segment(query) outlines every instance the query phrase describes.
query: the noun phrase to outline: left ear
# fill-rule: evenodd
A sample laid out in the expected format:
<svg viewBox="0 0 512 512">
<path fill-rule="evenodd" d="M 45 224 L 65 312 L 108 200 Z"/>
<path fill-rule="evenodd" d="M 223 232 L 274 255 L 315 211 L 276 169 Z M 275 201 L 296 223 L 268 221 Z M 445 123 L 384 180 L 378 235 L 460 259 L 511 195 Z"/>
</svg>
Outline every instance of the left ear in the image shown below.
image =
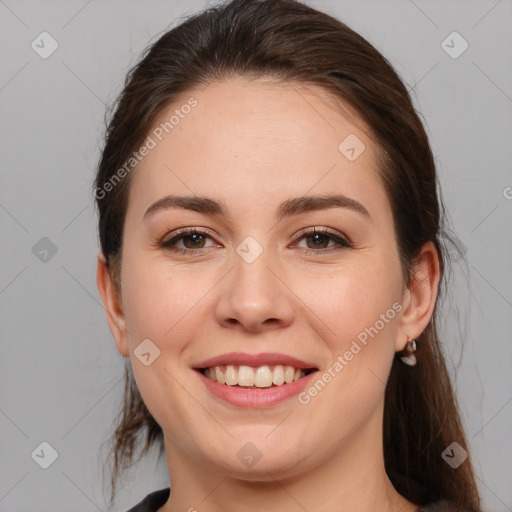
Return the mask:
<svg viewBox="0 0 512 512">
<path fill-rule="evenodd" d="M 440 264 L 438 254 L 433 242 L 429 241 L 423 246 L 417 259 L 411 271 L 412 278 L 409 286 L 405 289 L 402 300 L 403 307 L 400 322 L 399 335 L 396 340 L 395 345 L 395 351 L 402 351 L 409 339 L 415 339 L 420 336 L 427 326 L 433 314 L 437 298 L 440 280 Z"/>
</svg>

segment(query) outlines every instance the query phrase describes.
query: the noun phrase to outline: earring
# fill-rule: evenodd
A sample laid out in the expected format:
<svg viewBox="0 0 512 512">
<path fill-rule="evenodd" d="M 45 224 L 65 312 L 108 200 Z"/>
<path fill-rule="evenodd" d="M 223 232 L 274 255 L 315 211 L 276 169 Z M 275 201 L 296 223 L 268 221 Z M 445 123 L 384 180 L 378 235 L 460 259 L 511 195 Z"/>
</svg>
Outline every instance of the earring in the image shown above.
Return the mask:
<svg viewBox="0 0 512 512">
<path fill-rule="evenodd" d="M 415 354 L 417 348 L 416 344 L 416 340 L 412 339 L 407 341 L 407 343 L 404 349 L 400 353 L 402 361 L 409 366 L 413 366 L 416 365 L 417 361 Z"/>
</svg>

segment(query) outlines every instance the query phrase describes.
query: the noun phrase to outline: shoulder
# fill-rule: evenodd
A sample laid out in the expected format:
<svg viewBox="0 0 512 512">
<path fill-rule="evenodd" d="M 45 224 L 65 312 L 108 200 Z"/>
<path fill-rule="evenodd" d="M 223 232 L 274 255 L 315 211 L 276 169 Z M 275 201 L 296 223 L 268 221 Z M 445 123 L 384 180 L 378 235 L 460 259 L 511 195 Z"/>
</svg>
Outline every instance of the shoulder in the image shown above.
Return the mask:
<svg viewBox="0 0 512 512">
<path fill-rule="evenodd" d="M 170 494 L 170 488 L 165 488 L 148 494 L 145 498 L 133 507 L 126 512 L 155 512 L 162 506 L 166 503 Z"/>
<path fill-rule="evenodd" d="M 429 504 L 419 508 L 416 512 L 467 512 L 457 507 L 453 504 L 448 501 L 444 500 Z"/>
</svg>

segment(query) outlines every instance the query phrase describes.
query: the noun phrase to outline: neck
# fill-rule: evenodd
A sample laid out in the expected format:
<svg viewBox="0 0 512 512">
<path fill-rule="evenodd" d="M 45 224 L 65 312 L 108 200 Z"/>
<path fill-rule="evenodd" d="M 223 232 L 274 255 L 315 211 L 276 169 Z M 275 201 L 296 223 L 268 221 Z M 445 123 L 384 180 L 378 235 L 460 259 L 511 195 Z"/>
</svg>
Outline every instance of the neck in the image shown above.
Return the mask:
<svg viewBox="0 0 512 512">
<path fill-rule="evenodd" d="M 260 511 L 271 512 L 284 510 L 302 512 L 309 510 L 320 512 L 365 512 L 372 510 L 383 512 L 415 512 L 417 507 L 397 493 L 389 480 L 385 471 L 382 443 L 382 423 L 374 421 L 375 425 L 368 425 L 366 432 L 359 431 L 343 441 L 342 446 L 333 446 L 330 454 L 323 458 L 322 462 L 295 474 L 280 474 L 261 471 L 258 480 L 247 480 L 246 476 L 199 463 L 188 456 L 165 435 L 165 444 L 171 484 L 171 493 L 168 501 L 158 512 L 196 511 L 201 512 L 237 512 L 242 509 L 246 512 Z"/>
</svg>

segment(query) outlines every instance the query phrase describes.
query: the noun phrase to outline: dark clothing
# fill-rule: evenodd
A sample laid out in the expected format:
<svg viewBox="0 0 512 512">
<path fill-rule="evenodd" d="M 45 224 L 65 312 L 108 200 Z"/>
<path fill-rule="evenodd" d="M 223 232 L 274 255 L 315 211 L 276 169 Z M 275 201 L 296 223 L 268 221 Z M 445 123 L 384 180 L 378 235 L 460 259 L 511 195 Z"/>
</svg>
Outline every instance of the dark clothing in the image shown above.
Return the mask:
<svg viewBox="0 0 512 512">
<path fill-rule="evenodd" d="M 156 512 L 159 508 L 165 504 L 169 497 L 170 493 L 170 488 L 166 488 L 161 490 L 155 491 L 146 496 L 146 497 L 135 506 L 127 512 Z"/>
<path fill-rule="evenodd" d="M 169 497 L 170 493 L 170 488 L 163 489 L 153 492 L 148 495 L 134 507 L 127 512 L 156 512 L 159 508 L 165 504 Z M 451 512 L 456 510 L 446 502 L 438 502 L 440 503 L 431 504 L 421 508 L 416 512 Z"/>
</svg>

